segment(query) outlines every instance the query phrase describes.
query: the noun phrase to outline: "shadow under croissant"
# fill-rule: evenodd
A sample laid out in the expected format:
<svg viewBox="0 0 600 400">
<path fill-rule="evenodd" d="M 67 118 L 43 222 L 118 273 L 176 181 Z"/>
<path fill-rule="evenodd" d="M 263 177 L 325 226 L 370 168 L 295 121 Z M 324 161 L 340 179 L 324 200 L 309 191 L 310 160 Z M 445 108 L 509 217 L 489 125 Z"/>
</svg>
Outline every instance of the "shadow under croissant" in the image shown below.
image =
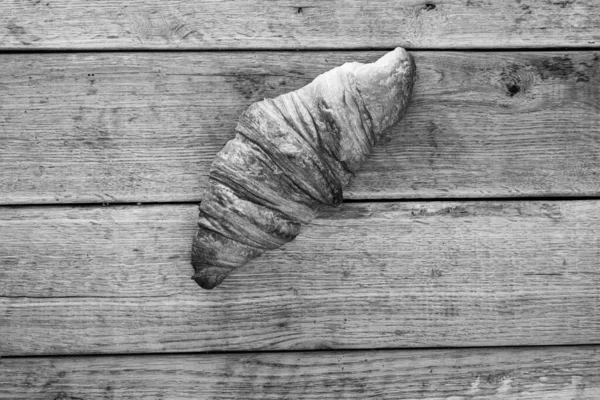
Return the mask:
<svg viewBox="0 0 600 400">
<path fill-rule="evenodd" d="M 309 84 L 295 91 L 252 104 L 241 116 L 235 129 L 236 135 L 216 156 L 211 165 L 208 188 L 200 206 L 199 227 L 192 246 L 192 262 L 195 272 L 193 278 L 203 289 L 212 289 L 219 285 L 233 269 L 238 268 L 267 251 L 277 249 L 297 236 L 301 224 L 308 224 L 316 217 L 321 206 L 336 207 L 343 201 L 342 193 L 382 135 L 391 129 L 403 117 L 414 84 L 416 67 L 412 58 L 403 48 L 396 48 L 372 64 L 348 63 L 320 75 Z"/>
</svg>

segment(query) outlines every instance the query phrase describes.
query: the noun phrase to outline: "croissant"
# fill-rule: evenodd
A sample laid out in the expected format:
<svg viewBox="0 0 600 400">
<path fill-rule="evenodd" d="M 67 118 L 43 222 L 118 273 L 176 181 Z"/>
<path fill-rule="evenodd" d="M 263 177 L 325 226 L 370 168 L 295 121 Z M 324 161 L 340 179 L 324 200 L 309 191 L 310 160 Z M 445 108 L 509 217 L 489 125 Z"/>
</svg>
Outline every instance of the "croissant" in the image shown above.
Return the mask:
<svg viewBox="0 0 600 400">
<path fill-rule="evenodd" d="M 308 224 L 315 218 L 321 206 L 338 207 L 343 199 L 343 188 L 347 186 L 381 136 L 399 121 L 404 113 L 414 84 L 416 67 L 411 56 L 403 48 L 396 48 L 371 64 L 347 63 L 320 75 L 309 84 L 295 91 L 252 104 L 240 117 L 235 130 L 236 135 L 216 156 L 210 168 L 209 183 L 200 207 L 197 233 L 194 238 L 192 250 L 193 279 L 204 289 L 214 289 L 234 269 L 243 265 L 267 251 L 278 248 L 296 237 L 302 224 Z"/>
</svg>

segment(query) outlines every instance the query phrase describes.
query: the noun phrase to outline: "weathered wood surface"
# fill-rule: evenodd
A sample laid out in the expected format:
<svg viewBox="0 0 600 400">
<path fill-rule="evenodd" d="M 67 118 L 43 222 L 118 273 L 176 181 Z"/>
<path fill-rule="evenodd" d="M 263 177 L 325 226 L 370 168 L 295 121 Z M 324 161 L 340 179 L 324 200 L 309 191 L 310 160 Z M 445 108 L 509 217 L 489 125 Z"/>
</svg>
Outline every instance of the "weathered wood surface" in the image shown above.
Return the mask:
<svg viewBox="0 0 600 400">
<path fill-rule="evenodd" d="M 448 202 L 352 203 L 327 213 L 303 230 L 295 241 L 268 253 L 232 273 L 216 291 L 203 291 L 191 280 L 190 247 L 195 230 L 196 206 L 184 205 L 97 207 L 28 207 L 0 209 L 0 355 L 69 354 L 231 350 L 288 350 L 452 346 L 583 344 L 600 342 L 600 244 L 600 201 L 539 202 Z"/>
<path fill-rule="evenodd" d="M 176 399 L 349 399 L 381 398 L 388 399 L 484 399 L 595 400 L 600 398 L 600 352 L 597 346 L 567 347 L 383 351 L 255 353 L 206 355 L 198 354 L 160 356 L 80 357 L 0 359 L 0 399 L 130 399 L 149 398 Z"/>
<path fill-rule="evenodd" d="M 232 135 L 239 115 L 250 103 L 296 89 L 310 82 L 315 76 L 348 60 L 373 61 L 384 52 L 225 52 L 217 53 L 152 53 L 18 54 L 4 55 L 0 74 L 0 202 L 6 204 L 43 203 L 201 201 L 211 160 Z M 471 53 L 467 52 L 414 52 L 419 78 L 406 118 L 370 158 L 345 195 L 351 199 L 400 198 L 599 195 L 600 101 L 600 52 Z"/>
<path fill-rule="evenodd" d="M 388 48 L 400 45 L 415 48 L 507 48 L 567 46 L 571 47 L 596 46 L 600 43 L 600 9 L 596 0 L 563 1 L 559 0 L 518 0 L 514 2 L 479 0 L 400 0 L 391 2 L 384 0 L 339 0 L 323 2 L 318 0 L 265 2 L 258 0 L 228 1 L 162 1 L 136 0 L 125 2 L 99 2 L 92 4 L 84 0 L 19 1 L 9 0 L 0 3 L 0 49 L 199 49 L 280 48 L 299 49 L 322 48 Z"/>
</svg>

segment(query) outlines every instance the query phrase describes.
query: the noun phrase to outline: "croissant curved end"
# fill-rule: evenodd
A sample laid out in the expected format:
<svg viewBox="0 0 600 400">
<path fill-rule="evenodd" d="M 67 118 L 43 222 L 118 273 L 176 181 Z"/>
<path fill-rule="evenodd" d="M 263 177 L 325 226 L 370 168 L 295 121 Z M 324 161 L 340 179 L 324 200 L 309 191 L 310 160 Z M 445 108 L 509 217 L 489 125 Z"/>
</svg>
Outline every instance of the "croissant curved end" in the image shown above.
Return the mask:
<svg viewBox="0 0 600 400">
<path fill-rule="evenodd" d="M 350 69 L 356 78 L 367 108 L 373 118 L 374 125 L 379 136 L 398 123 L 406 111 L 408 100 L 416 78 L 416 67 L 413 57 L 404 49 L 400 47 L 387 53 L 371 64 L 366 64 L 355 62 L 344 65 Z"/>
<path fill-rule="evenodd" d="M 208 266 L 200 267 L 194 266 L 196 273 L 191 277 L 195 282 L 204 289 L 210 290 L 216 287 L 226 278 L 230 271 L 230 269 L 219 267 Z"/>
</svg>

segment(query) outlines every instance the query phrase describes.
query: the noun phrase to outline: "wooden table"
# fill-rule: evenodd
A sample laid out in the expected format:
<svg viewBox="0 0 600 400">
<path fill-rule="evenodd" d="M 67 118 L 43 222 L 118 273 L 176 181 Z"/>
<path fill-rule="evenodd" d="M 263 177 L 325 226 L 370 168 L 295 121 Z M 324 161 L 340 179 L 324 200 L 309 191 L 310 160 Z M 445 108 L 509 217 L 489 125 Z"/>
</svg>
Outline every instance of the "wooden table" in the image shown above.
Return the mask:
<svg viewBox="0 0 600 400">
<path fill-rule="evenodd" d="M 394 399 L 600 399 L 600 50 L 600 4 L 595 0 L 557 1 L 443 0 L 432 2 L 407 0 L 257 1 L 169 1 L 90 2 L 83 0 L 9 0 L 0 2 L 0 368 L 0 399 L 251 399 L 389 398 Z M 268 253 L 232 274 L 217 290 L 203 291 L 191 280 L 190 247 L 210 161 L 231 136 L 239 114 L 253 102 L 299 88 L 319 74 L 346 61 L 372 61 L 396 46 L 405 46 L 415 57 L 419 77 L 406 118 L 379 146 L 347 192 L 341 209 L 327 211 L 290 244 Z"/>
</svg>

